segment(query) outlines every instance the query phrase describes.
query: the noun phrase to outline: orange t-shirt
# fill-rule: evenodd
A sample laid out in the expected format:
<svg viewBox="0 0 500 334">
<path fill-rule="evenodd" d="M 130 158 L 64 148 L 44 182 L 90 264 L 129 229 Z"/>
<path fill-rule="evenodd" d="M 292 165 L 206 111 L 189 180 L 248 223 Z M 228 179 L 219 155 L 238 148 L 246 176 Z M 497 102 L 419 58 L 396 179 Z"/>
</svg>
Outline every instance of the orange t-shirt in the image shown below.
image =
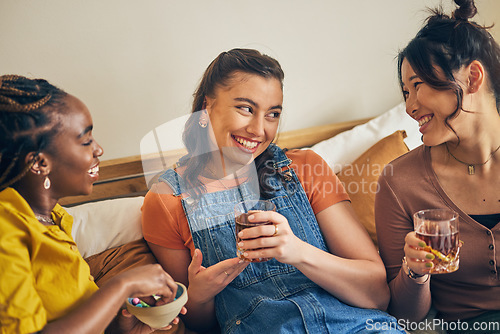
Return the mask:
<svg viewBox="0 0 500 334">
<path fill-rule="evenodd" d="M 187 219 L 182 206 L 180 196 L 174 196 L 169 186 L 165 182 L 160 182 L 152 187 L 146 195 L 142 209 L 142 226 L 144 238 L 149 242 L 170 249 L 190 249 L 192 255 L 195 249 Z M 350 200 L 342 184 L 335 174 L 323 159 L 311 150 L 296 150 L 286 151 L 287 157 L 292 160 L 290 167 L 294 169 L 305 191 L 314 213 L 317 214 L 332 205 L 345 200 Z M 226 189 L 221 182 L 214 182 L 206 185 L 207 192 L 218 191 Z"/>
</svg>

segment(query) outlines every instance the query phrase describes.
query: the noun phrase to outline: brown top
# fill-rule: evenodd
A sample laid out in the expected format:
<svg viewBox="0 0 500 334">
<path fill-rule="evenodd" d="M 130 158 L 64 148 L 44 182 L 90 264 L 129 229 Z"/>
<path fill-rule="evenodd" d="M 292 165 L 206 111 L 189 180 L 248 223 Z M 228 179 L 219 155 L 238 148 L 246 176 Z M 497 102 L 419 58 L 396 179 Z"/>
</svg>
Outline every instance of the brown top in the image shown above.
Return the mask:
<svg viewBox="0 0 500 334">
<path fill-rule="evenodd" d="M 474 220 L 453 203 L 442 188 L 437 177 L 432 168 L 430 151 L 429 147 L 420 146 L 387 165 L 379 179 L 380 190 L 376 197 L 375 208 L 376 225 L 381 257 L 385 263 L 391 294 L 391 302 L 388 310 L 398 317 L 417 321 L 423 319 L 429 310 L 431 298 L 439 316 L 446 320 L 468 319 L 490 310 L 500 310 L 500 282 L 498 273 L 500 256 L 500 223 L 490 230 Z M 426 284 L 418 285 L 405 275 L 401 267 L 405 235 L 413 230 L 412 214 L 417 211 L 431 208 L 450 208 L 460 215 L 459 227 L 460 239 L 465 243 L 460 251 L 460 268 L 454 273 L 432 275 Z"/>
<path fill-rule="evenodd" d="M 160 183 L 149 191 L 146 195 L 142 209 L 142 224 L 144 238 L 149 242 L 171 249 L 190 249 L 192 254 L 195 250 L 187 219 L 182 206 L 181 197 L 177 197 L 161 189 L 167 187 L 165 183 Z M 290 167 L 294 169 L 306 193 L 314 213 L 318 213 L 332 205 L 341 201 L 350 200 L 340 181 L 324 160 L 317 154 L 311 150 L 291 150 L 286 152 L 287 157 L 292 160 Z M 234 181 L 230 180 L 225 186 L 221 186 L 221 182 L 206 183 L 207 192 L 224 190 L 233 186 Z"/>
</svg>

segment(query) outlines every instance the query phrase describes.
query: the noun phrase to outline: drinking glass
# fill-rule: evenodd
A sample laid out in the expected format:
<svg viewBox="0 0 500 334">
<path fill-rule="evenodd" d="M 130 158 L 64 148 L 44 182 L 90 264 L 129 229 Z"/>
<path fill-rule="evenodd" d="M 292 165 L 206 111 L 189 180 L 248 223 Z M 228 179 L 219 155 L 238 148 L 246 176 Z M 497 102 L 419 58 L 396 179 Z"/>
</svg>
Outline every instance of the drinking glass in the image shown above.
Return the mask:
<svg viewBox="0 0 500 334">
<path fill-rule="evenodd" d="M 434 266 L 431 269 L 429 273 L 433 274 L 448 273 L 456 271 L 459 267 L 459 229 L 458 227 L 459 217 L 457 213 L 448 209 L 429 209 L 416 212 L 413 216 L 414 223 L 414 227 L 417 237 L 425 242 L 427 246 L 423 249 L 432 253 L 435 257 L 433 261 Z"/>
<path fill-rule="evenodd" d="M 259 222 L 252 222 L 248 221 L 248 216 L 255 212 L 266 211 L 276 211 L 276 207 L 272 202 L 265 200 L 248 200 L 237 203 L 234 208 L 235 219 L 235 223 L 237 250 L 237 255 L 239 258 L 249 262 L 263 262 L 268 260 L 271 258 L 261 258 L 249 259 L 245 258 L 243 254 L 247 250 L 239 248 L 238 244 L 241 240 L 238 236 L 239 232 L 247 228 L 263 225 L 273 225 L 272 223 L 267 221 Z M 244 239 L 247 240 L 252 240 L 250 239 Z"/>
</svg>

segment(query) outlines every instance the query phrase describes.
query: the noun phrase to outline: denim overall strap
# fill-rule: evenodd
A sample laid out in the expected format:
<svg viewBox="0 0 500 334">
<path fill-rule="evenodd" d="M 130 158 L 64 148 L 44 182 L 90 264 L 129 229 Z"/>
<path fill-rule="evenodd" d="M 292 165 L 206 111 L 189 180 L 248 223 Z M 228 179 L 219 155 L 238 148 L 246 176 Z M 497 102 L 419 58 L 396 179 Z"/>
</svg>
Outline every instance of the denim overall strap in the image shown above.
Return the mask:
<svg viewBox="0 0 500 334">
<path fill-rule="evenodd" d="M 269 148 L 273 154 L 275 160 L 274 165 L 276 171 L 275 174 L 268 178 L 266 183 L 275 189 L 274 197 L 270 200 L 278 206 L 287 207 L 282 214 L 289 220 L 290 226 L 295 235 L 312 245 L 324 251 L 328 251 L 327 247 L 312 208 L 307 197 L 307 195 L 294 170 L 290 167 L 292 160 L 288 158 L 283 150 L 272 143 Z"/>
<path fill-rule="evenodd" d="M 292 162 L 292 160 L 288 158 L 283 150 L 274 144 L 270 144 L 268 150 L 270 150 L 273 154 L 275 160 L 273 163 L 274 168 L 277 169 L 289 166 Z"/>
<path fill-rule="evenodd" d="M 180 196 L 182 193 L 182 189 L 185 189 L 184 182 L 182 178 L 176 171 L 172 169 L 167 169 L 159 178 L 159 182 L 164 182 L 168 184 L 172 190 L 174 196 Z"/>
<path fill-rule="evenodd" d="M 376 322 L 385 321 L 396 328 L 395 319 L 381 311 L 360 309 L 346 305 L 313 282 L 293 266 L 272 259 L 266 262 L 249 264 L 226 288 L 215 297 L 216 315 L 223 333 L 236 333 L 240 334 L 255 333 L 312 333 L 354 333 L 366 331 L 366 322 L 369 318 Z M 236 257 L 236 247 L 234 215 L 233 209 L 235 204 L 241 200 L 259 198 L 259 194 L 255 194 L 247 184 L 243 183 L 238 187 L 212 193 L 207 193 L 195 200 L 188 197 L 182 199 L 182 204 L 185 211 L 195 246 L 202 251 L 203 258 L 202 265 L 208 267 L 226 259 Z M 276 206 L 277 212 L 286 217 L 293 232 L 297 237 L 320 249 L 328 250 L 307 197 L 294 171 L 290 169 L 285 170 L 291 162 L 281 149 L 273 145 L 268 148 L 273 151 L 276 173 L 268 177 L 269 185 L 276 190 L 271 200 Z M 171 185 L 172 189 L 180 187 L 182 194 L 181 179 L 175 171 L 163 174 L 161 180 Z M 405 333 L 396 329 L 395 333 Z M 289 173 L 284 179 L 283 173 Z"/>
</svg>

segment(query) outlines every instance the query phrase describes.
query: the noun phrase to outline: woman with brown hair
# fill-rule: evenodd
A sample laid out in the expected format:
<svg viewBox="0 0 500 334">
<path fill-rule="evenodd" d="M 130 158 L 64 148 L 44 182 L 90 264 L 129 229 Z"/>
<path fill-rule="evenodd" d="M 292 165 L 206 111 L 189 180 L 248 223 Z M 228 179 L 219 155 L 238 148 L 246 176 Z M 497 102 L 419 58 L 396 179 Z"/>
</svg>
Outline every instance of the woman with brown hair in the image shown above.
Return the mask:
<svg viewBox="0 0 500 334">
<path fill-rule="evenodd" d="M 176 280 L 188 286 L 190 313 L 182 319 L 188 328 L 203 331 L 219 325 L 223 333 L 345 333 L 370 332 L 383 326 L 389 332 L 402 332 L 393 318 L 383 311 L 388 301 L 388 292 L 383 265 L 367 233 L 357 220 L 346 193 L 337 177 L 320 157 L 310 150 L 283 150 L 274 144 L 283 107 L 283 70 L 275 59 L 251 49 L 233 49 L 219 55 L 208 67 L 195 93 L 192 113 L 186 125 L 183 138 L 188 152 L 174 169 L 167 170 L 146 196 L 143 208 L 143 233 L 158 261 Z M 245 249 L 243 255 L 250 263 L 235 256 L 237 251 L 234 206 L 239 202 L 248 199 L 264 199 L 274 203 L 276 211 L 256 212 L 249 216 L 250 221 L 269 223 L 238 232 L 238 248 Z"/>
</svg>

